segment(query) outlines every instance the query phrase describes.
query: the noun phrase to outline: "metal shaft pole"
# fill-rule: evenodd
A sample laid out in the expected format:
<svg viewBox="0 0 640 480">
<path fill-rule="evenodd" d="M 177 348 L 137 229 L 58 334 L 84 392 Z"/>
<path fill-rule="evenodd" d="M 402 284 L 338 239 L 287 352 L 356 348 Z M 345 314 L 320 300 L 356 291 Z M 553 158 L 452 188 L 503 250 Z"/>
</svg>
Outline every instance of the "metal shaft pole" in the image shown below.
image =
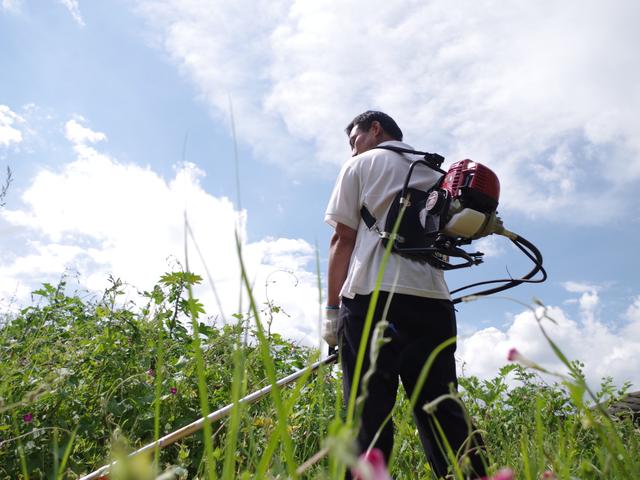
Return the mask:
<svg viewBox="0 0 640 480">
<path fill-rule="evenodd" d="M 161 449 L 202 429 L 206 421 L 212 423 L 230 414 L 233 408 L 234 404 L 232 403 L 175 431 L 129 454 L 130 458 L 152 450 L 155 450 L 156 446 Z M 306 368 L 297 371 L 283 378 L 276 382 L 276 387 L 282 387 L 294 381 L 309 371 L 313 372 L 323 365 L 327 365 L 335 362 L 338 355 L 334 353 Z M 268 385 L 259 390 L 249 394 L 238 401 L 239 404 L 251 404 L 263 397 L 271 391 L 273 385 Z M 118 462 L 112 462 L 85 476 L 78 480 L 94 480 L 107 473 Z"/>
</svg>

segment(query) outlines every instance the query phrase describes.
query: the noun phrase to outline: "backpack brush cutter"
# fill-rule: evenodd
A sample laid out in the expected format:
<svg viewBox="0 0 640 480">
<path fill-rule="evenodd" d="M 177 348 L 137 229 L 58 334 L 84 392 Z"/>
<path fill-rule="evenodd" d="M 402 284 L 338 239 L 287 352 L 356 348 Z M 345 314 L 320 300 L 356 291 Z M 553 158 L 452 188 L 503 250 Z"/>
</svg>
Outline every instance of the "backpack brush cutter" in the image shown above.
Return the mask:
<svg viewBox="0 0 640 480">
<path fill-rule="evenodd" d="M 543 260 L 540 251 L 531 243 L 519 235 L 506 229 L 496 210 L 499 202 L 500 184 L 496 174 L 486 166 L 468 159 L 456 162 L 445 172 L 440 167 L 445 158 L 437 154 L 421 152 L 392 146 L 379 146 L 375 148 L 390 150 L 400 154 L 406 153 L 422 155 L 423 159 L 412 162 L 402 189 L 395 197 L 388 211 L 384 231 L 380 230 L 374 217 L 364 205 L 361 210 L 361 216 L 369 229 L 375 228 L 385 246 L 392 240 L 392 251 L 415 260 L 426 262 L 439 269 L 450 270 L 478 265 L 483 262 L 483 252 L 467 252 L 461 246 L 468 245 L 474 240 L 493 234 L 508 237 L 534 264 L 534 268 L 526 275 L 518 279 L 511 278 L 487 281 L 465 286 L 450 293 L 454 293 L 468 288 L 493 283 L 504 283 L 504 285 L 475 294 L 487 295 L 510 288 L 525 282 L 539 283 L 546 279 L 546 273 L 542 265 Z M 415 166 L 422 164 L 442 174 L 437 183 L 427 192 L 409 186 Z M 395 234 L 391 235 L 399 216 L 401 218 Z M 543 278 L 531 280 L 540 271 Z"/>
</svg>

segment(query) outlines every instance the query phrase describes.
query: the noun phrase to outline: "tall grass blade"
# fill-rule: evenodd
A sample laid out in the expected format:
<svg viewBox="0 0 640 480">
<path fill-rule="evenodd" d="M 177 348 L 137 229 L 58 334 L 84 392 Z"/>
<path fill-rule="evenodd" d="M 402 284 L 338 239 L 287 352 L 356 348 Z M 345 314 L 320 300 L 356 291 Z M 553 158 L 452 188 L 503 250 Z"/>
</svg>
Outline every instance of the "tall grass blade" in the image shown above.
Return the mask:
<svg viewBox="0 0 640 480">
<path fill-rule="evenodd" d="M 200 249 L 190 224 L 187 218 L 185 218 L 186 228 L 193 243 L 195 247 L 201 262 L 206 274 L 208 281 L 213 293 L 218 309 L 220 315 L 224 323 L 226 323 L 223 306 L 221 301 L 214 281 L 201 250 Z"/>
<path fill-rule="evenodd" d="M 233 479 L 235 476 L 235 467 L 237 439 L 240 422 L 242 413 L 239 402 L 244 393 L 245 380 L 244 373 L 244 362 L 245 358 L 244 349 L 239 341 L 233 355 L 233 363 L 234 365 L 232 387 L 232 396 L 233 408 L 230 417 L 228 432 L 226 437 L 225 454 L 222 479 Z"/>
<path fill-rule="evenodd" d="M 242 211 L 241 193 L 240 170 L 237 140 L 235 121 L 233 106 L 232 100 L 230 94 L 228 97 L 229 113 L 231 130 L 234 150 L 235 177 L 236 183 L 237 206 L 239 211 Z"/>
<path fill-rule="evenodd" d="M 528 447 L 528 437 L 525 435 L 521 435 L 520 440 L 520 451 L 521 457 L 523 464 L 523 471 L 525 480 L 534 480 L 534 475 L 531 469 L 529 452 Z"/>
<path fill-rule="evenodd" d="M 456 455 L 447 439 L 446 435 L 439 422 L 434 415 L 432 418 L 433 423 L 435 426 L 440 437 L 442 443 L 441 445 L 444 449 L 455 474 L 455 478 L 459 480 L 465 480 L 457 460 Z"/>
<path fill-rule="evenodd" d="M 59 463 L 58 440 L 58 429 L 54 429 L 52 434 L 53 438 L 53 461 L 54 459 L 53 466 L 53 474 L 54 478 L 58 478 L 59 467 Z"/>
<path fill-rule="evenodd" d="M 542 412 L 543 408 L 542 399 L 539 395 L 536 399 L 535 418 L 535 433 L 534 433 L 536 452 L 535 450 L 536 458 L 536 467 L 538 472 L 543 471 L 546 457 L 544 446 L 544 430 L 542 418 Z"/>
<path fill-rule="evenodd" d="M 194 357 L 196 362 L 197 380 L 201 412 L 203 418 L 209 416 L 209 404 L 203 355 L 201 348 L 200 337 L 197 319 L 198 312 L 194 308 L 194 299 L 191 282 L 187 282 L 187 286 L 189 305 L 189 310 L 192 326 L 192 333 L 193 339 L 192 344 Z M 205 421 L 203 427 L 203 439 L 205 447 L 205 452 L 206 464 L 205 468 L 209 480 L 216 480 L 216 470 L 213 452 L 212 434 L 210 422 Z M 186 272 L 190 272 L 188 258 L 187 217 L 185 210 L 184 216 L 185 224 L 184 237 L 185 259 L 185 266 Z"/>
<path fill-rule="evenodd" d="M 297 381 L 295 386 L 291 394 L 291 398 L 285 403 L 285 409 L 288 414 L 297 401 L 302 388 L 306 383 L 310 376 L 313 370 L 311 368 L 311 361 L 303 371 L 303 373 Z M 262 458 L 264 459 L 271 459 L 278 445 L 279 435 L 273 434 L 269 439 Z M 268 460 L 266 460 L 260 464 L 258 471 L 260 475 L 267 473 L 264 469 L 268 468 Z M 296 474 L 299 475 L 299 469 L 296 469 Z"/>
<path fill-rule="evenodd" d="M 272 386 L 271 392 L 271 396 L 275 406 L 278 418 L 277 428 L 272 435 L 275 436 L 279 435 L 284 445 L 284 450 L 286 465 L 288 473 L 291 478 L 297 478 L 296 467 L 293 455 L 293 447 L 287 430 L 288 422 L 288 415 L 278 387 L 274 364 L 269 349 L 268 340 L 265 335 L 264 330 L 248 278 L 242 255 L 241 241 L 238 232 L 236 232 L 236 243 L 241 272 L 242 277 L 252 312 L 256 323 L 259 349 L 261 358 L 266 371 L 268 380 Z M 262 478 L 265 474 L 271 458 L 264 454 L 258 467 L 257 478 Z M 274 438 L 269 441 L 276 441 Z"/>
<path fill-rule="evenodd" d="M 18 451 L 19 455 L 22 474 L 25 480 L 29 480 L 30 479 L 23 445 L 21 435 L 18 435 L 17 439 L 18 445 Z M 19 430 L 17 425 L 17 421 L 15 415 L 15 411 L 13 417 L 13 422 L 15 431 L 19 434 Z"/>
<path fill-rule="evenodd" d="M 232 138 L 233 142 L 234 154 L 235 176 L 236 186 L 237 206 L 239 214 L 236 226 L 236 235 L 240 230 L 241 225 L 240 222 L 242 209 L 241 194 L 240 169 L 240 165 L 237 144 L 237 139 L 235 121 L 232 99 L 230 93 L 228 96 L 229 114 Z M 241 275 L 239 282 L 239 300 L 238 311 L 239 313 L 243 311 L 243 280 Z"/>
<path fill-rule="evenodd" d="M 154 440 L 156 443 L 153 462 L 154 475 L 157 476 L 159 471 L 160 449 L 157 442 L 160 437 L 160 421 L 161 407 L 162 385 L 164 370 L 164 327 L 162 317 L 157 319 L 157 339 L 156 343 L 155 388 L 154 411 Z"/>
<path fill-rule="evenodd" d="M 75 439 L 76 434 L 79 427 L 80 426 L 76 426 L 72 432 L 66 446 L 59 466 L 58 475 L 55 480 L 61 480 L 64 478 L 64 474 L 67 462 L 72 451 L 73 446 Z"/>
</svg>

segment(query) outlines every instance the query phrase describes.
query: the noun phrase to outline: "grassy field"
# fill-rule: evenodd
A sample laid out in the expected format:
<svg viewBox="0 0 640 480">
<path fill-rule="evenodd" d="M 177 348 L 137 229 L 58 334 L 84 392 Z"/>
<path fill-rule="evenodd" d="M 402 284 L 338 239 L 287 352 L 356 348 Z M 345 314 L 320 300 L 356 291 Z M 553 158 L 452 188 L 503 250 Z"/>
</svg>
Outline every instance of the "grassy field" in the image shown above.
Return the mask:
<svg viewBox="0 0 640 480">
<path fill-rule="evenodd" d="M 122 283 L 114 280 L 101 298 L 85 299 L 65 291 L 65 284 L 45 285 L 34 293 L 34 303 L 16 315 L 3 317 L 0 332 L 1 375 L 0 380 L 0 478 L 79 478 L 113 459 L 121 459 L 120 467 L 105 478 L 292 478 L 338 478 L 345 467 L 356 461 L 350 446 L 357 413 L 350 423 L 341 395 L 339 368 L 328 366 L 286 388 L 273 390 L 269 396 L 250 406 L 237 405 L 230 416 L 189 437 L 153 454 L 125 462 L 127 453 L 318 359 L 318 352 L 294 344 L 264 329 L 262 321 L 279 312 L 278 306 L 255 306 L 247 313 L 235 315 L 232 324 L 211 324 L 201 304 L 190 295 L 190 287 L 201 280 L 193 273 L 175 272 L 164 275 L 156 286 L 134 303 L 122 303 Z M 572 376 L 555 384 L 543 383 L 534 366 L 508 365 L 490 382 L 471 377 L 460 379 L 462 397 L 476 426 L 482 431 L 488 444 L 487 460 L 491 473 L 508 466 L 518 478 L 588 478 L 625 479 L 640 478 L 640 431 L 629 418 L 609 418 L 601 408 L 621 394 L 605 380 L 599 393 L 588 392 L 578 362 L 570 363 Z M 397 442 L 391 473 L 397 479 L 431 478 L 409 412 L 409 400 L 401 396 L 394 419 Z M 517 387 L 508 387 L 506 377 L 516 375 Z M 456 470 L 453 478 L 464 478 L 463 470 Z"/>
</svg>

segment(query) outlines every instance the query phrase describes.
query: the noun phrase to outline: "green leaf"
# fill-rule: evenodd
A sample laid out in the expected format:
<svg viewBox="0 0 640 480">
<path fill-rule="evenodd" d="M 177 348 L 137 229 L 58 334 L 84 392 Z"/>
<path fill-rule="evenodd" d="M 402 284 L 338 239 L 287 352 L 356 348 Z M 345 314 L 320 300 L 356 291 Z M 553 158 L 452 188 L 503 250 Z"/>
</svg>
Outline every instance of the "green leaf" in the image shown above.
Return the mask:
<svg viewBox="0 0 640 480">
<path fill-rule="evenodd" d="M 193 297 L 188 299 L 184 300 L 184 306 L 185 311 L 190 313 L 195 319 L 199 318 L 200 314 L 206 313 L 203 304 Z"/>
<path fill-rule="evenodd" d="M 165 274 L 161 276 L 159 283 L 169 286 L 176 285 L 182 282 L 181 272 L 173 272 L 171 273 L 165 273 Z"/>
</svg>

